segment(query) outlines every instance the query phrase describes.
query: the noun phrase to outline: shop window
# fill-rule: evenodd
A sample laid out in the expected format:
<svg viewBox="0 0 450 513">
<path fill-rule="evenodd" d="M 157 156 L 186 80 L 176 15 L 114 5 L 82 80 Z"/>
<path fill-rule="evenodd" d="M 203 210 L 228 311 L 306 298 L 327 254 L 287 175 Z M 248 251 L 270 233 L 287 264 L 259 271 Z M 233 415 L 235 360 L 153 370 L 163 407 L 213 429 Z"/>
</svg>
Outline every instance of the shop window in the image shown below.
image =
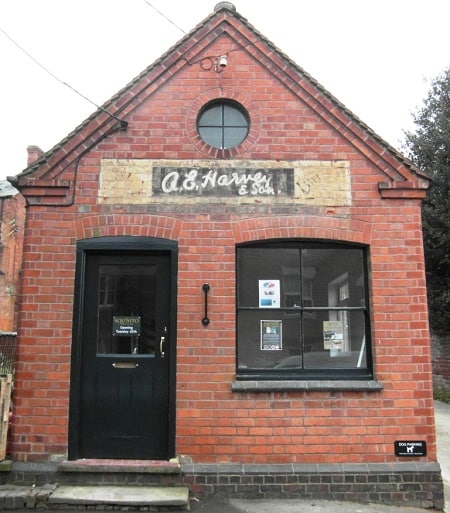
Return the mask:
<svg viewBox="0 0 450 513">
<path fill-rule="evenodd" d="M 222 149 L 227 149 L 235 147 L 242 143 L 247 137 L 249 130 L 249 117 L 247 112 L 241 105 L 236 102 L 226 101 L 214 101 L 207 104 L 200 112 L 197 121 L 197 128 L 200 136 L 206 143 L 215 148 Z"/>
<path fill-rule="evenodd" d="M 281 241 L 238 246 L 237 254 L 237 379 L 372 379 L 372 371 L 367 283 L 366 249 L 360 246 L 304 241 Z"/>
</svg>

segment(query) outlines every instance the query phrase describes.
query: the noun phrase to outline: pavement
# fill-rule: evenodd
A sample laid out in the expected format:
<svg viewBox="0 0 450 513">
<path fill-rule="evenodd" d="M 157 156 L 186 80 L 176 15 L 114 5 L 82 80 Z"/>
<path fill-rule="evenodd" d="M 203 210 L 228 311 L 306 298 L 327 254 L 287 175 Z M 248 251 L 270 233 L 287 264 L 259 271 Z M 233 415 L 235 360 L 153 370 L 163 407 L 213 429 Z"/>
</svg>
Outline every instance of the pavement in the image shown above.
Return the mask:
<svg viewBox="0 0 450 513">
<path fill-rule="evenodd" d="M 422 513 L 430 513 L 436 510 L 412 507 L 377 504 L 366 504 L 320 500 L 257 500 L 229 499 L 217 497 L 209 497 L 203 500 L 192 500 L 190 506 L 190 512 L 195 513 L 350 513 Z M 29 512 L 30 509 L 46 509 L 49 505 L 49 497 L 55 494 L 59 485 L 45 485 L 31 490 L 25 487 L 15 487 L 11 485 L 0 486 L 0 509 L 13 509 L 17 511 Z M 450 405 L 436 401 L 435 406 L 436 431 L 437 435 L 438 457 L 444 482 L 445 497 L 446 503 L 444 509 L 445 513 L 450 513 Z M 80 511 L 74 503 L 72 510 L 70 504 L 61 505 L 65 513 L 76 513 Z M 54 511 L 59 511 L 57 502 L 50 507 Z M 171 509 L 172 513 L 186 511 L 186 509 Z"/>
<path fill-rule="evenodd" d="M 311 500 L 264 500 L 218 499 L 210 498 L 202 502 L 191 503 L 191 513 L 202 513 L 394 513 L 429 513 L 437 510 L 409 507 L 404 507 L 388 505 L 372 504 L 364 504 L 333 501 Z"/>
<path fill-rule="evenodd" d="M 450 405 L 439 401 L 435 401 L 435 416 L 437 440 L 437 445 L 438 461 L 441 466 L 441 472 L 444 483 L 445 505 L 444 512 L 450 513 Z"/>
</svg>

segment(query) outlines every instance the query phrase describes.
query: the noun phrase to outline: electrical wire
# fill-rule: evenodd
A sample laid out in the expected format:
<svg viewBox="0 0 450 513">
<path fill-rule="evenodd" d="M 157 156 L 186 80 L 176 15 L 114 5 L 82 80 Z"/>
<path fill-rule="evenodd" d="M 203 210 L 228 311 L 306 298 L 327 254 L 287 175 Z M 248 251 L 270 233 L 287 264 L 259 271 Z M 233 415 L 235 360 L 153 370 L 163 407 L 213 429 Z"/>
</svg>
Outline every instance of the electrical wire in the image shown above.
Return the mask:
<svg viewBox="0 0 450 513">
<path fill-rule="evenodd" d="M 5 30 L 0 27 L 0 31 L 20 50 L 37 65 L 54 79 L 63 85 L 70 89 L 82 98 L 87 101 L 94 106 L 107 114 L 111 117 L 122 123 L 124 121 L 112 114 L 102 107 L 97 104 L 66 82 L 62 80 L 47 68 L 35 58 L 25 49 L 10 36 Z"/>
<path fill-rule="evenodd" d="M 186 32 L 182 29 L 174 22 L 150 3 L 148 0 L 144 0 L 145 3 L 150 7 L 155 10 L 158 14 L 164 18 L 170 23 L 173 25 L 180 31 L 184 34 L 186 34 Z"/>
<path fill-rule="evenodd" d="M 61 79 L 40 62 L 16 41 L 2 28 L 0 26 L 0 31 L 21 51 L 37 65 L 55 80 L 67 87 L 79 96 L 100 110 L 104 112 L 121 123 L 124 127 L 125 122 L 102 107 L 97 104 L 85 95 L 66 82 Z M 145 3 L 185 35 L 187 33 L 174 22 L 147 0 L 144 0 Z"/>
</svg>

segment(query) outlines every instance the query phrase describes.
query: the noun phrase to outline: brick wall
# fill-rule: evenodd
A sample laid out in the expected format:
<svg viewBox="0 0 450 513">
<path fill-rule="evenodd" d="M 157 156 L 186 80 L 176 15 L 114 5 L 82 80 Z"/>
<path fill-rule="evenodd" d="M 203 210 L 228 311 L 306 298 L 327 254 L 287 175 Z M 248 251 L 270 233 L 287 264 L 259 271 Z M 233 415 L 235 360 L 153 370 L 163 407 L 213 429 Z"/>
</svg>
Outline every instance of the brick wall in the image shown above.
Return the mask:
<svg viewBox="0 0 450 513">
<path fill-rule="evenodd" d="M 189 455 L 198 462 L 282 463 L 379 462 L 393 461 L 393 440 L 398 439 L 427 439 L 431 461 L 435 453 L 433 428 L 429 421 L 433 414 L 430 390 L 431 371 L 424 305 L 425 298 L 420 259 L 419 214 L 411 215 L 412 207 L 391 204 L 381 223 L 371 226 L 369 222 L 342 220 L 330 215 L 245 216 L 236 219 L 236 214 L 195 213 L 154 215 L 143 212 L 79 216 L 69 212 L 53 213 L 47 209 L 37 209 L 29 216 L 26 236 L 20 347 L 14 447 L 16 459 L 43 460 L 66 453 L 74 271 L 74 243 L 77 236 L 136 235 L 163 236 L 179 241 L 177 376 L 177 453 Z M 375 368 L 376 378 L 384 384 L 383 392 L 317 392 L 237 394 L 230 391 L 235 374 L 235 280 L 234 245 L 245 240 L 292 237 L 318 237 L 371 243 L 371 251 Z M 211 284 L 209 304 L 210 327 L 201 325 L 203 309 L 201 286 L 206 280 Z M 410 229 L 398 222 L 406 210 Z M 397 221 L 393 238 L 388 219 Z M 399 231 L 405 237 L 399 244 Z"/>
</svg>

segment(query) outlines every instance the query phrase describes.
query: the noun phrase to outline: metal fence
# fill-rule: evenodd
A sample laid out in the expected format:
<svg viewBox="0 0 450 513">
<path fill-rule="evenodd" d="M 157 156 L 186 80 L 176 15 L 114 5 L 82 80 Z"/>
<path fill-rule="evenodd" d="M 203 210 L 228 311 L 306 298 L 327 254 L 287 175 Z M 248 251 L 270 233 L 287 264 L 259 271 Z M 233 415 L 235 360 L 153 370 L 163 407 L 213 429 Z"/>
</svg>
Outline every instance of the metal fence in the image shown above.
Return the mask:
<svg viewBox="0 0 450 513">
<path fill-rule="evenodd" d="M 9 374 L 14 375 L 15 367 L 16 351 L 16 347 L 17 333 L 13 332 L 4 332 L 0 331 L 0 376 L 4 376 Z"/>
</svg>

